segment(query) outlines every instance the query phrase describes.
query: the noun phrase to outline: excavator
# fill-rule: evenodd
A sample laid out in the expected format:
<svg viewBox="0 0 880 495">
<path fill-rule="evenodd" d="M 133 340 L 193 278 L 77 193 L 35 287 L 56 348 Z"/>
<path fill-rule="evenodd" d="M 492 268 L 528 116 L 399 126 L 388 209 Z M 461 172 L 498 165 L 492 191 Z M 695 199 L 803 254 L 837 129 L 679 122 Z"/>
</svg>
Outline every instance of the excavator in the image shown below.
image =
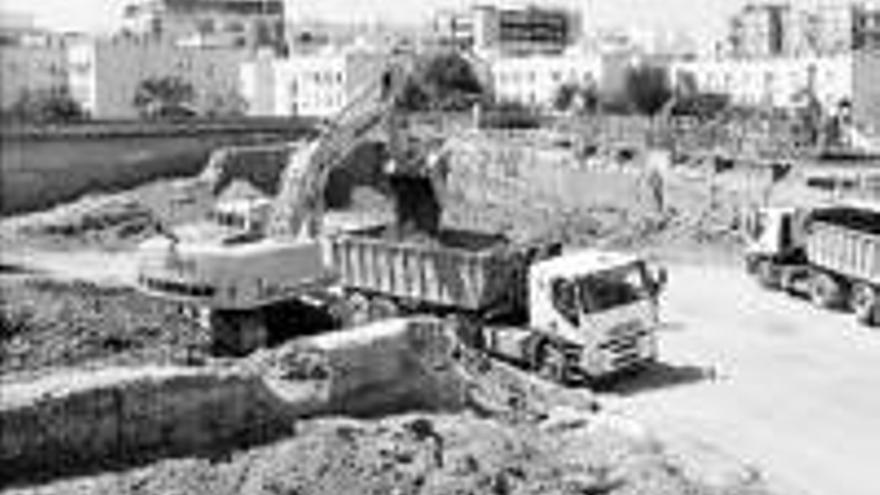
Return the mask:
<svg viewBox="0 0 880 495">
<path fill-rule="evenodd" d="M 665 269 L 656 269 L 638 255 L 590 249 L 564 253 L 561 244 L 541 240 L 520 243 L 496 234 L 440 226 L 447 168 L 443 142 L 423 142 L 408 130 L 406 116 L 396 106 L 397 93 L 407 75 L 407 69 L 394 66 L 369 87 L 326 128 L 319 138 L 295 148 L 282 175 L 280 191 L 276 198 L 219 205 L 214 216 L 236 233 L 212 238 L 186 235 L 168 235 L 145 241 L 139 252 L 137 287 L 149 294 L 195 308 L 194 315 L 211 333 L 216 353 L 243 355 L 281 339 L 405 315 L 428 314 L 448 320 L 464 344 L 562 382 L 603 377 L 646 366 L 657 354 L 656 331 L 660 323 L 658 299 L 666 280 Z M 398 210 L 395 223 L 329 235 L 323 233 L 324 191 L 330 172 L 343 165 L 354 148 L 379 134 L 387 140 L 388 158 L 383 167 Z M 302 322 L 305 314 L 327 318 Z"/>
<path fill-rule="evenodd" d="M 435 224 L 439 219 L 439 201 L 435 194 L 437 181 L 429 172 L 442 150 L 442 143 L 426 145 L 405 133 L 405 116 L 398 111 L 395 99 L 408 71 L 405 62 L 385 67 L 379 77 L 371 77 L 352 100 L 322 131 L 317 139 L 293 147 L 281 178 L 279 192 L 274 199 L 235 200 L 215 205 L 211 216 L 222 229 L 205 230 L 186 225 L 176 232 L 162 228 L 161 234 L 144 242 L 138 251 L 136 287 L 149 295 L 179 303 L 212 331 L 215 349 L 239 354 L 266 345 L 270 327 L 276 322 L 289 321 L 292 313 L 301 312 L 303 301 L 318 305 L 328 305 L 333 293 L 325 289 L 335 284 L 335 272 L 326 264 L 321 236 L 325 187 L 331 172 L 345 163 L 346 158 L 360 145 L 371 139 L 386 140 L 391 167 L 386 167 L 389 183 L 399 197 L 420 196 L 407 202 L 433 205 L 433 212 L 419 216 Z M 332 313 L 345 313 L 334 306 Z"/>
</svg>

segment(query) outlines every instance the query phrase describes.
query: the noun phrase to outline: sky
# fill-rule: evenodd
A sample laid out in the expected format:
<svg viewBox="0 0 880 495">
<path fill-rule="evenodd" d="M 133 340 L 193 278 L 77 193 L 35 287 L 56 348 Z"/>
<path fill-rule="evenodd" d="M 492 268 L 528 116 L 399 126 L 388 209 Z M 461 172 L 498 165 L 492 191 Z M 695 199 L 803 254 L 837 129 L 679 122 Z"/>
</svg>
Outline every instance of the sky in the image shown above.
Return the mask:
<svg viewBox="0 0 880 495">
<path fill-rule="evenodd" d="M 655 27 L 688 30 L 698 38 L 721 33 L 727 18 L 742 1 L 738 0 L 554 0 L 555 4 L 581 7 L 586 12 L 592 12 L 593 23 L 602 26 L 620 26 Z M 475 2 L 468 0 L 287 0 L 288 10 L 293 12 L 295 16 L 342 21 L 382 20 L 392 22 L 416 22 L 429 20 L 431 11 L 436 8 L 465 6 Z M 7 11 L 26 13 L 34 17 L 39 24 L 50 28 L 73 31 L 108 31 L 112 29 L 123 8 L 130 0 L 0 0 L 0 12 Z M 510 3 L 515 0 L 483 0 L 483 3 Z M 548 0 L 532 0 L 533 4 L 544 5 Z M 526 0 L 518 0 L 521 5 Z"/>
</svg>

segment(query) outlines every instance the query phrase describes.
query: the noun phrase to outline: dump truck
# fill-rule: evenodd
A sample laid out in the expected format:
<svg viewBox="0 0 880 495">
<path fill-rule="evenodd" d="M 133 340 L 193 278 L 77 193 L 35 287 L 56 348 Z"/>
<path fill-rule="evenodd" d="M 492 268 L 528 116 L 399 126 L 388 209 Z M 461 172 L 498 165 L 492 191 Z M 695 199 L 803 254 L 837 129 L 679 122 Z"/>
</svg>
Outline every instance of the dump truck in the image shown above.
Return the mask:
<svg viewBox="0 0 880 495">
<path fill-rule="evenodd" d="M 140 251 L 139 286 L 148 293 L 195 309 L 192 314 L 211 330 L 217 345 L 241 354 L 266 345 L 271 335 L 295 336 L 304 330 L 296 327 L 305 309 L 327 315 L 324 329 L 356 326 L 387 318 L 428 314 L 445 318 L 459 330 L 463 343 L 561 382 L 599 379 L 643 367 L 657 357 L 656 329 L 659 323 L 659 296 L 665 281 L 665 270 L 652 268 L 637 255 L 592 250 L 564 252 L 558 243 L 514 243 L 499 235 L 445 228 L 430 239 L 400 238 L 391 226 L 382 225 L 328 236 L 309 250 L 294 243 L 237 241 L 234 236 L 217 243 L 190 243 L 158 238 L 145 242 Z"/>
<path fill-rule="evenodd" d="M 754 211 L 747 220 L 746 268 L 764 287 L 807 296 L 818 307 L 851 310 L 860 323 L 871 326 L 880 325 L 880 204 L 850 201 L 809 209 L 779 206 L 761 208 Z"/>
<path fill-rule="evenodd" d="M 658 299 L 666 280 L 665 269 L 650 268 L 645 260 L 635 255 L 588 249 L 565 253 L 559 243 L 512 243 L 500 236 L 460 230 L 443 230 L 429 242 L 395 239 L 393 227 L 383 226 L 345 233 L 330 239 L 328 254 L 348 301 L 369 319 L 393 317 L 400 314 L 429 313 L 456 319 L 463 341 L 496 357 L 508 360 L 559 382 L 594 380 L 645 366 L 657 357 L 656 329 L 659 323 Z"/>
</svg>

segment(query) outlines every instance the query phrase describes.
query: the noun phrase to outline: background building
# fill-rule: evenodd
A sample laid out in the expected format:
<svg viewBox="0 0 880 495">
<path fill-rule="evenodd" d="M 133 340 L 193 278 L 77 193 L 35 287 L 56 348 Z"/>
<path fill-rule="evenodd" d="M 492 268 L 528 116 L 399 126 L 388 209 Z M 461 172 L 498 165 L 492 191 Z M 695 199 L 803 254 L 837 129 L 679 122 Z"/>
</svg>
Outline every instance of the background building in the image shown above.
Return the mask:
<svg viewBox="0 0 880 495">
<path fill-rule="evenodd" d="M 159 36 L 176 42 L 197 37 L 202 43 L 218 44 L 242 48 L 272 47 L 282 51 L 285 46 L 285 12 L 283 0 L 134 0 L 124 9 L 123 28 L 132 34 Z"/>
<path fill-rule="evenodd" d="M 792 107 L 797 104 L 799 95 L 811 88 L 825 108 L 832 108 L 844 100 L 852 101 L 855 78 L 854 61 L 852 54 L 842 54 L 838 56 L 773 58 L 749 60 L 733 59 L 686 62 L 675 64 L 672 70 L 673 74 L 691 73 L 701 91 L 730 95 L 734 103 L 745 106 Z"/>
<path fill-rule="evenodd" d="M 747 4 L 731 21 L 731 28 L 730 39 L 734 56 L 746 58 L 777 56 L 784 53 L 786 37 L 786 21 L 791 18 L 790 7 L 786 4 Z"/>
<path fill-rule="evenodd" d="M 321 52 L 306 54 L 293 54 L 286 58 L 278 58 L 264 53 L 255 60 L 242 64 L 240 76 L 243 95 L 248 103 L 249 113 L 255 115 L 333 117 L 367 86 L 378 81 L 387 58 L 384 54 L 364 47 L 353 46 L 343 49 L 328 48 Z"/>
<path fill-rule="evenodd" d="M 6 109 L 28 93 L 43 91 L 60 94 L 67 90 L 68 69 L 66 48 L 67 38 L 59 35 L 33 29 L 3 29 L 0 33 L 0 109 Z"/>
<path fill-rule="evenodd" d="M 530 6 L 518 8 L 503 8 L 495 6 L 479 5 L 464 11 L 441 11 L 435 18 L 434 24 L 435 34 L 444 45 L 473 50 L 481 53 L 496 52 L 510 55 L 541 54 L 560 54 L 580 40 L 582 35 L 582 18 L 578 11 L 560 7 Z"/>
<path fill-rule="evenodd" d="M 94 118 L 134 118 L 140 114 L 133 101 L 137 86 L 147 78 L 176 76 L 192 86 L 196 93 L 192 105 L 198 111 L 204 111 L 218 98 L 232 98 L 240 93 L 239 66 L 252 57 L 248 50 L 225 47 L 180 46 L 160 39 L 125 36 L 105 39 L 86 40 L 70 45 L 68 52 L 70 93 Z"/>
<path fill-rule="evenodd" d="M 810 3 L 787 2 L 773 3 L 752 3 L 745 6 L 732 18 L 728 38 L 730 55 L 740 58 L 757 58 L 779 56 L 800 56 L 833 55 L 854 50 L 880 48 L 880 7 L 876 3 L 862 2 L 847 3 L 823 1 Z"/>
<path fill-rule="evenodd" d="M 591 86 L 597 88 L 602 78 L 602 58 L 571 53 L 566 55 L 550 56 L 537 55 L 526 57 L 509 57 L 499 56 L 486 60 L 491 71 L 494 94 L 497 100 L 518 102 L 528 106 L 543 107 L 550 107 L 560 87 L 565 84 L 575 84 L 581 86 Z"/>
</svg>

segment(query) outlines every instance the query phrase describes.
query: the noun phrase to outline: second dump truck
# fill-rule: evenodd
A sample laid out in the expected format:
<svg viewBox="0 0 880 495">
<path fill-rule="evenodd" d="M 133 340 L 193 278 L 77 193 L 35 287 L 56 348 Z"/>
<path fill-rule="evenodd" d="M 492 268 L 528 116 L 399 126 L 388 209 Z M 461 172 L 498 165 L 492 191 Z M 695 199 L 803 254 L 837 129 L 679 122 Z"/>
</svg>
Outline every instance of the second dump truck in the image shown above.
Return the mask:
<svg viewBox="0 0 880 495">
<path fill-rule="evenodd" d="M 871 326 L 880 325 L 880 205 L 866 202 L 848 202 L 809 209 L 789 207 L 770 207 L 757 210 L 748 221 L 747 268 L 765 287 L 805 295 L 816 305 L 825 308 L 847 309 L 853 312 L 859 322 Z"/>
</svg>

